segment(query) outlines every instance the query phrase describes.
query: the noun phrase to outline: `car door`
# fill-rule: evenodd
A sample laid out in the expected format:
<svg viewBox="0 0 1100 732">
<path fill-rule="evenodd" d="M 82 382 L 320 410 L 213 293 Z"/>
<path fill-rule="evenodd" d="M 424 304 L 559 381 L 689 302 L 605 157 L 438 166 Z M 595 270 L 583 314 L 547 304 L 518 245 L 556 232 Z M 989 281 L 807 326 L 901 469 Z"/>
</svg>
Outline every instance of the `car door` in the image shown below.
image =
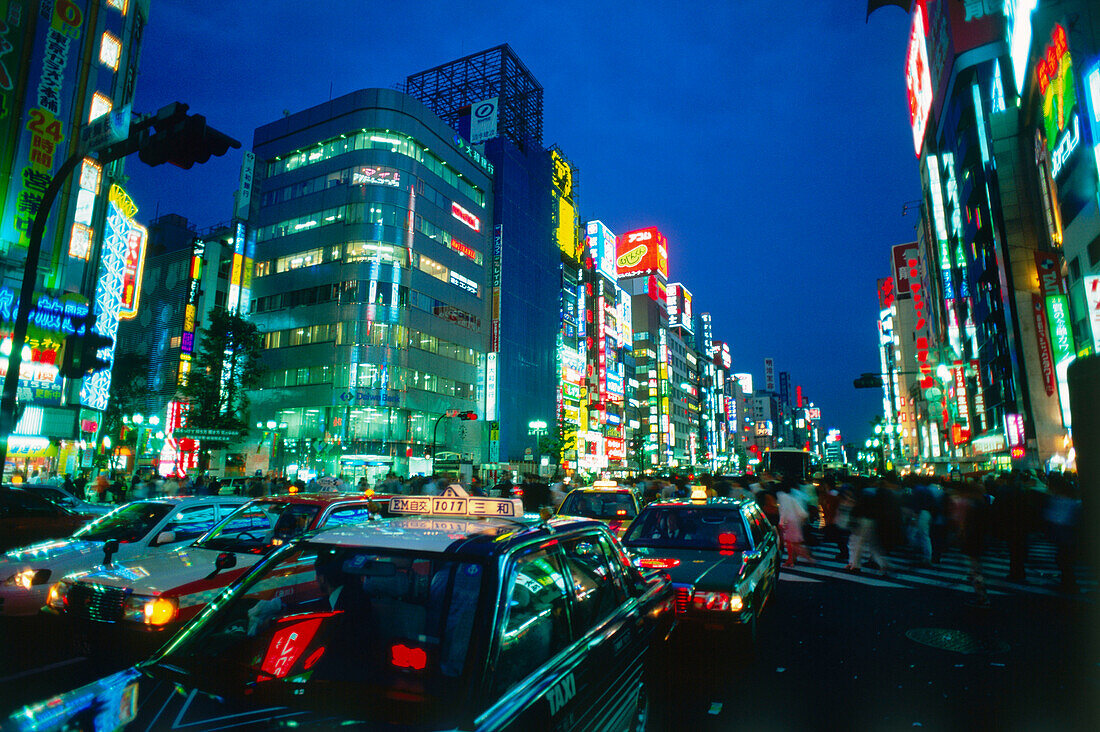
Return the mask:
<svg viewBox="0 0 1100 732">
<path fill-rule="evenodd" d="M 760 578 L 756 588 L 755 607 L 760 608 L 770 596 L 775 586 L 778 575 L 778 541 L 773 528 L 757 505 L 753 504 L 743 504 L 741 510 L 753 541 L 753 560 Z"/>
<path fill-rule="evenodd" d="M 477 731 L 569 729 L 569 715 L 576 712 L 569 703 L 576 694 L 575 672 L 584 655 L 579 643 L 574 643 L 570 626 L 568 585 L 560 549 L 554 541 L 543 545 L 521 548 L 505 563 L 502 574 L 498 618 L 489 652 L 484 685 L 479 695 L 484 712 L 475 719 Z"/>
<path fill-rule="evenodd" d="M 576 689 L 566 721 L 570 723 L 569 729 L 586 730 L 630 730 L 636 718 L 645 675 L 646 655 L 655 628 L 652 618 L 643 617 L 619 553 L 608 536 L 601 531 L 591 531 L 560 541 L 571 583 L 571 619 L 573 632 L 587 655 L 574 672 Z"/>
</svg>

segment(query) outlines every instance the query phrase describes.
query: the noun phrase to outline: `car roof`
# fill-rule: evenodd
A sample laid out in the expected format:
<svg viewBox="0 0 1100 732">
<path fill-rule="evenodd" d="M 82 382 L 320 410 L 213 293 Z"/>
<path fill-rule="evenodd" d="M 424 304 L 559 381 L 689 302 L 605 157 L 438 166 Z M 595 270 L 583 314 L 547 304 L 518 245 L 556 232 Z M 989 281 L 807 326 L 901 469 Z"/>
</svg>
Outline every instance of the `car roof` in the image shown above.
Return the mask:
<svg viewBox="0 0 1100 732">
<path fill-rule="evenodd" d="M 389 495 L 380 494 L 369 496 L 364 493 L 344 493 L 324 492 L 322 493 L 311 493 L 279 494 L 252 499 L 250 503 L 290 503 L 306 505 L 327 506 L 335 503 L 355 501 L 355 502 L 372 501 L 383 502 L 388 501 Z"/>
<path fill-rule="evenodd" d="M 570 491 L 570 494 L 579 492 L 600 493 L 624 493 L 633 495 L 633 492 L 628 488 L 620 486 L 616 487 L 605 487 L 581 486 Z"/>
<path fill-rule="evenodd" d="M 212 503 L 239 503 L 243 505 L 248 500 L 247 497 L 237 496 L 223 496 L 211 495 L 191 496 L 186 495 L 182 496 L 160 496 L 143 499 L 138 499 L 132 502 L 155 503 L 166 503 L 176 505 L 193 502 Z"/>
<path fill-rule="evenodd" d="M 407 550 L 435 553 L 459 553 L 486 556 L 498 556 L 504 554 L 513 546 L 542 538 L 553 538 L 561 534 L 588 527 L 606 527 L 601 522 L 585 519 L 555 517 L 545 521 L 533 515 L 516 518 L 482 518 L 419 516 L 410 515 L 322 529 L 309 536 L 311 541 L 349 547 Z"/>
<path fill-rule="evenodd" d="M 750 504 L 754 502 L 751 498 L 743 498 L 710 497 L 705 500 L 677 499 L 670 499 L 653 501 L 646 505 L 647 509 L 651 507 L 659 508 L 696 507 L 718 507 L 737 508 L 744 504 Z"/>
</svg>

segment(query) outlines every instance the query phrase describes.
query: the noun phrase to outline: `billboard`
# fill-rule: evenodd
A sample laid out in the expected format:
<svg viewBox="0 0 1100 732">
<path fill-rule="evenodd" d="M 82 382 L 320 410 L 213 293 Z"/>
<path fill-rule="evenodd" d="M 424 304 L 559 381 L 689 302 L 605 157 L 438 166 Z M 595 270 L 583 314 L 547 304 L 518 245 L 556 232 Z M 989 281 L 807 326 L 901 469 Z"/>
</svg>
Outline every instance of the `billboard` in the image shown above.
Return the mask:
<svg viewBox="0 0 1100 732">
<path fill-rule="evenodd" d="M 1047 149 L 1050 156 L 1052 178 L 1058 179 L 1066 168 L 1066 163 L 1080 146 L 1081 137 L 1075 78 L 1065 28 L 1059 24 L 1055 24 L 1045 52 L 1036 63 L 1035 70 L 1036 80 L 1041 98 L 1041 114 Z"/>
<path fill-rule="evenodd" d="M 933 93 L 926 38 L 927 24 L 923 0 L 918 0 L 914 7 L 906 57 L 906 82 L 908 97 L 909 113 L 916 155 L 920 156 L 924 136 L 932 106 Z"/>
<path fill-rule="evenodd" d="M 593 260 L 596 270 L 613 281 L 616 280 L 616 237 L 606 225 L 599 221 L 591 221 L 586 224 L 586 238 L 588 249 L 588 254 Z"/>
<path fill-rule="evenodd" d="M 918 242 L 912 242 L 903 244 L 892 246 L 892 258 L 895 288 L 895 298 L 901 300 L 910 299 L 912 291 L 911 284 L 918 266 Z M 919 285 L 919 274 L 914 281 Z"/>
<path fill-rule="evenodd" d="M 30 8 L 22 4 L 6 3 L 7 17 L 0 19 L 0 59 L 8 79 L 0 78 L 0 88 L 9 91 L 17 82 L 22 59 L 9 53 L 12 49 L 31 42 L 27 80 L 21 109 L 16 109 L 15 119 L 25 120 L 25 125 L 16 132 L 14 144 L 0 144 L 0 154 L 11 154 L 10 169 L 0 167 L 0 177 L 7 186 L 0 221 L 0 254 L 5 254 L 12 245 L 27 248 L 30 238 L 30 228 L 44 194 L 57 168 L 64 159 L 67 140 L 73 135 L 72 118 L 75 113 L 75 99 L 86 3 L 82 0 L 67 0 L 59 3 L 43 3 L 33 40 L 24 36 L 19 24 L 33 25 Z M 7 22 L 14 15 L 21 22 L 9 30 Z M 52 238 L 47 231 L 42 241 L 48 241 Z"/>
<path fill-rule="evenodd" d="M 774 360 L 771 358 L 764 358 L 765 372 L 765 379 L 766 391 L 771 392 L 775 392 L 775 381 Z"/>
<path fill-rule="evenodd" d="M 669 327 L 679 327 L 694 333 L 692 298 L 692 293 L 679 283 L 673 283 L 668 286 L 666 293 Z"/>
<path fill-rule="evenodd" d="M 664 235 L 654 226 L 625 233 L 618 237 L 616 251 L 616 272 L 618 277 L 630 277 L 651 274 L 659 274 L 666 282 L 668 275 L 668 264 L 667 241 Z"/>
<path fill-rule="evenodd" d="M 748 395 L 753 395 L 753 377 L 751 373 L 738 373 L 733 375 L 740 385 L 743 394 Z"/>
<path fill-rule="evenodd" d="M 121 187 L 112 184 L 109 194 L 108 212 L 105 227 L 100 268 L 95 301 L 95 332 L 112 340 L 111 344 L 98 352 L 97 356 L 113 365 L 115 345 L 123 299 L 128 243 L 132 222 L 127 213 L 134 207 L 129 197 Z M 109 368 L 83 378 L 79 400 L 83 406 L 102 411 L 107 408 L 111 379 L 111 369 Z"/>
</svg>

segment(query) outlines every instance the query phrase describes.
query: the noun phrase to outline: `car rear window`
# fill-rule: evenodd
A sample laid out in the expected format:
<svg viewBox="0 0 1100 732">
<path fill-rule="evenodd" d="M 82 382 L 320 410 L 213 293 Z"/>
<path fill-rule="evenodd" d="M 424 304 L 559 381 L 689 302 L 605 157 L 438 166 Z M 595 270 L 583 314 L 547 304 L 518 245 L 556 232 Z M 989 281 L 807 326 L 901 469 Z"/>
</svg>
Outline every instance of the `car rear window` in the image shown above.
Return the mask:
<svg viewBox="0 0 1100 732">
<path fill-rule="evenodd" d="M 562 504 L 559 513 L 565 515 L 576 516 L 606 520 L 616 520 L 633 519 L 636 515 L 635 505 L 632 496 L 625 493 L 573 491 Z"/>
<path fill-rule="evenodd" d="M 690 548 L 723 551 L 744 551 L 750 548 L 739 509 L 735 507 L 727 508 L 680 506 L 648 507 L 631 526 L 622 543 L 632 546 L 663 548 Z"/>
<path fill-rule="evenodd" d="M 219 693 L 255 693 L 282 703 L 312 706 L 323 700 L 325 707 L 353 717 L 368 712 L 383 718 L 392 713 L 407 721 L 443 721 L 462 704 L 469 654 L 482 608 L 486 571 L 481 563 L 435 554 L 381 552 L 371 549 L 304 543 L 287 549 L 251 576 L 214 612 L 204 617 L 170 647 L 164 661 L 192 672 L 199 684 Z"/>
<path fill-rule="evenodd" d="M 304 533 L 311 525 L 320 508 L 314 505 L 282 501 L 267 501 L 247 504 L 231 514 L 198 541 L 198 545 L 211 550 L 256 553 L 265 553 L 274 547 L 279 546 Z"/>
</svg>

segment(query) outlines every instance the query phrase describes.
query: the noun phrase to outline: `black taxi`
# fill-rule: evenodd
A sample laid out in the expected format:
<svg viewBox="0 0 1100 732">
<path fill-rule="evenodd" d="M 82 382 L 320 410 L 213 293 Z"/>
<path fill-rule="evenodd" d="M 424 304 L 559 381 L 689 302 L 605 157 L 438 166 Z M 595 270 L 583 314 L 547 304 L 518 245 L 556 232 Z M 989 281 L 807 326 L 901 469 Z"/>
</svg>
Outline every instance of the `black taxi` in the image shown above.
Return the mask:
<svg viewBox="0 0 1100 732">
<path fill-rule="evenodd" d="M 683 630 L 690 633 L 724 633 L 751 646 L 755 642 L 758 619 L 773 594 L 779 573 L 780 553 L 777 533 L 753 499 L 708 498 L 700 485 L 692 489 L 691 499 L 654 501 L 646 506 L 632 524 L 621 542 L 640 567 L 663 571 L 673 582 L 676 612 Z"/>
<path fill-rule="evenodd" d="M 234 729 L 285 727 L 311 728 L 522 730 L 643 730 L 660 704 L 667 661 L 659 656 L 675 618 L 671 585 L 661 573 L 638 571 L 604 525 L 595 521 L 524 517 L 520 500 L 470 497 L 456 485 L 440 496 L 406 496 L 390 499 L 392 518 L 320 530 L 276 550 L 214 601 L 153 657 L 121 673 L 16 712 L 7 722 L 12 729 L 223 729 L 230 718 Z"/>
</svg>

